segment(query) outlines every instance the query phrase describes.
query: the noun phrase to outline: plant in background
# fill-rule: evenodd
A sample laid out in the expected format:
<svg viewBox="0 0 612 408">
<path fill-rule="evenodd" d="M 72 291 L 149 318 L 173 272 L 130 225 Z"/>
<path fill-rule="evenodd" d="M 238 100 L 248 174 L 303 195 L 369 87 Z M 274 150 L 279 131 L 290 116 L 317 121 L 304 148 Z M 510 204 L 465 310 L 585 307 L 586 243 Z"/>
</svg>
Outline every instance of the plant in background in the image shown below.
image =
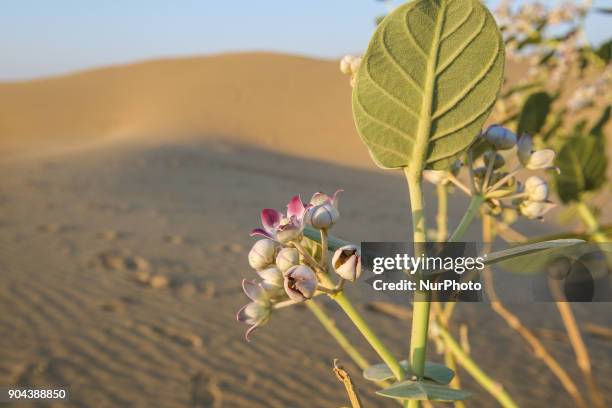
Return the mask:
<svg viewBox="0 0 612 408">
<path fill-rule="evenodd" d="M 399 7 L 381 21 L 363 58 L 347 57 L 341 63 L 341 70 L 351 76 L 353 113 L 358 132 L 374 160 L 380 167 L 401 170 L 406 177 L 411 205 L 412 231 L 415 253 L 420 253 L 427 240 L 425 201 L 422 185 L 424 179 L 436 182 L 441 197 L 454 185 L 470 196 L 471 201 L 459 224 L 447 239 L 445 209 L 438 218 L 438 240 L 459 241 L 480 211 L 496 216 L 508 211 L 531 218 L 541 218 L 552 205 L 548 198 L 548 184 L 533 175 L 523 184 L 517 179 L 518 173 L 556 168 L 554 151 L 544 148 L 535 149 L 528 135 L 520 136 L 499 124 L 481 130 L 498 99 L 503 80 L 504 62 L 504 40 L 492 15 L 479 0 L 415 0 Z M 261 278 L 260 282 L 243 281 L 244 291 L 252 301 L 238 312 L 237 319 L 250 325 L 247 336 L 257 327 L 262 326 L 281 308 L 304 303 L 364 372 L 364 377 L 377 383 L 381 388 L 377 394 L 397 401 L 404 406 L 416 407 L 435 401 L 453 402 L 458 405 L 471 395 L 458 388 L 454 370 L 445 365 L 426 361 L 427 339 L 432 338 L 443 348 L 446 363 L 453 367 L 458 363 L 505 407 L 517 406 L 509 394 L 483 371 L 451 333 L 449 325 L 454 303 L 431 307 L 429 291 L 416 291 L 413 301 L 413 317 L 408 358 L 404 360 L 396 357 L 353 306 L 345 292 L 346 283 L 358 280 L 361 274 L 360 248 L 328 234 L 340 218 L 337 193 L 331 196 L 316 192 L 307 204 L 296 195 L 289 203 L 285 214 L 269 209 L 262 210 L 262 229 L 255 229 L 252 234 L 266 237 L 253 245 L 248 261 Z M 317 296 L 328 296 L 340 307 L 382 360 L 379 364 L 370 365 L 315 301 Z M 553 240 L 488 254 L 487 264 L 549 248 L 577 244 L 578 240 Z M 352 405 L 358 407 L 359 401 L 349 380 Z M 459 180 L 461 167 L 468 170 L 468 183 Z M 518 164 L 509 172 L 504 168 L 510 160 Z M 416 272 L 417 279 L 425 279 L 420 270 Z"/>
</svg>

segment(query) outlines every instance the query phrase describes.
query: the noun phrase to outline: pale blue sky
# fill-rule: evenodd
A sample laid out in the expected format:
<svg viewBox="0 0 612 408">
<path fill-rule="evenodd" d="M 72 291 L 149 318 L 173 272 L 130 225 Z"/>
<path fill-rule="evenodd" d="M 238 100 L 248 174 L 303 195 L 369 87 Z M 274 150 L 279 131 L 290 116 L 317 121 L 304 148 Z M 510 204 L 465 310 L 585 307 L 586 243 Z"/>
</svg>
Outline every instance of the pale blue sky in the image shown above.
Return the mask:
<svg viewBox="0 0 612 408">
<path fill-rule="evenodd" d="M 199 55 L 232 51 L 257 50 L 269 50 L 329 58 L 336 58 L 347 53 L 361 51 L 367 44 L 374 27 L 373 19 L 386 11 L 386 5 L 373 0 L 109 0 L 2 0 L 0 11 L 0 80 L 26 79 L 58 74 L 92 67 L 174 56 Z M 601 16 L 594 16 L 589 19 L 588 34 L 592 41 L 598 42 L 612 34 L 612 19 Z M 608 5 L 609 0 L 597 0 L 595 4 Z M 488 5 L 495 5 L 498 0 L 489 0 Z"/>
</svg>

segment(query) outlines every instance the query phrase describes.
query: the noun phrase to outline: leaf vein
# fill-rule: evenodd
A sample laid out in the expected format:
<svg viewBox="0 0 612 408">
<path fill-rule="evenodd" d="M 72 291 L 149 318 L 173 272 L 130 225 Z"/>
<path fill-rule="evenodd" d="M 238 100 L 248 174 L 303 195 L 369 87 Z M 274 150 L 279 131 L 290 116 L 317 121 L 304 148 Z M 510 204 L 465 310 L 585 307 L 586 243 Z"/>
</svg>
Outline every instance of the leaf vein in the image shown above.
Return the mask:
<svg viewBox="0 0 612 408">
<path fill-rule="evenodd" d="M 483 16 L 482 20 L 477 30 L 470 34 L 470 37 L 467 38 L 461 46 L 457 48 L 455 52 L 442 64 L 441 64 L 436 73 L 438 75 L 440 74 L 454 62 L 459 58 L 459 57 L 472 43 L 483 31 L 485 26 L 486 20 L 486 16 Z"/>
<path fill-rule="evenodd" d="M 426 60 L 428 59 L 428 55 L 427 54 L 422 47 L 417 41 L 415 37 L 410 28 L 410 26 L 408 20 L 409 15 L 411 10 L 413 9 L 408 9 L 404 17 L 404 30 L 409 40 L 417 50 L 420 55 Z"/>
<path fill-rule="evenodd" d="M 389 124 L 382 120 L 378 118 L 366 110 L 365 107 L 357 96 L 356 101 L 357 105 L 368 119 L 379 125 L 392 131 L 399 135 L 403 138 L 412 142 L 414 139 L 413 137 L 404 131 L 394 126 Z"/>
<path fill-rule="evenodd" d="M 400 72 L 405 79 L 420 93 L 423 94 L 423 89 L 409 73 L 401 65 L 395 58 L 391 53 L 385 41 L 385 36 L 386 30 L 385 32 L 386 25 L 381 31 L 380 40 L 381 44 L 384 54 Z"/>
<path fill-rule="evenodd" d="M 402 108 L 408 113 L 418 119 L 419 117 L 417 113 L 408 105 L 393 95 L 374 79 L 367 65 L 364 70 L 368 78 L 373 85 L 384 95 L 389 99 Z"/>
<path fill-rule="evenodd" d="M 432 137 L 432 141 L 438 140 L 448 136 L 469 125 L 475 121 L 495 104 L 495 100 L 494 100 L 479 111 L 471 117 L 460 123 L 451 128 L 447 129 L 443 131 L 439 134 Z"/>
<path fill-rule="evenodd" d="M 473 3 L 470 3 L 470 8 L 468 12 L 462 18 L 459 22 L 458 24 L 457 24 L 444 34 L 441 39 L 441 42 L 445 40 L 452 35 L 472 16 L 475 9 L 474 8 Z M 451 2 L 447 3 L 450 4 Z"/>
<path fill-rule="evenodd" d="M 469 83 L 467 87 L 463 88 L 465 89 L 459 93 L 445 106 L 440 109 L 433 115 L 433 119 L 436 119 L 443 115 L 453 108 L 470 93 L 487 74 L 493 67 L 495 63 L 499 57 L 499 40 L 496 43 L 496 48 L 489 62 L 485 66 L 483 70 L 475 77 L 473 81 Z"/>
</svg>

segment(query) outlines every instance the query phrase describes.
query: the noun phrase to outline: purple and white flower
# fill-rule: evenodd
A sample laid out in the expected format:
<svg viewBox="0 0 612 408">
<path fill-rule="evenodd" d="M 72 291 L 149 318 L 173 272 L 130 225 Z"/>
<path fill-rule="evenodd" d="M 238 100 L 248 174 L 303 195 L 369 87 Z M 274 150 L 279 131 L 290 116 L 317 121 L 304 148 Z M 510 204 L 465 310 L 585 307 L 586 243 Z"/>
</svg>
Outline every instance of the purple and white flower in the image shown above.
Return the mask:
<svg viewBox="0 0 612 408">
<path fill-rule="evenodd" d="M 245 323 L 251 326 L 247 331 L 245 335 L 246 340 L 250 341 L 249 336 L 256 328 L 265 324 L 269 321 L 271 313 L 271 303 L 268 295 L 262 286 L 253 281 L 249 281 L 245 279 L 242 284 L 244 292 L 252 301 L 240 309 L 237 313 L 236 317 L 239 322 Z"/>
<path fill-rule="evenodd" d="M 310 200 L 309 207 L 306 212 L 304 219 L 307 224 L 317 229 L 328 229 L 332 227 L 339 218 L 340 214 L 338 208 L 338 194 L 344 190 L 339 189 L 331 197 L 323 193 L 319 192 L 315 193 Z"/>
<path fill-rule="evenodd" d="M 354 245 L 346 245 L 336 250 L 332 259 L 332 264 L 334 271 L 344 279 L 353 282 L 359 278 L 361 274 L 361 260 L 359 248 Z"/>
<path fill-rule="evenodd" d="M 306 208 L 302 202 L 300 196 L 296 195 L 291 200 L 287 206 L 287 211 L 286 215 L 274 209 L 263 209 L 261 213 L 261 219 L 263 228 L 252 229 L 251 236 L 259 235 L 281 243 L 286 243 L 299 238 L 302 234 L 304 225 L 303 221 Z"/>
<path fill-rule="evenodd" d="M 284 287 L 287 294 L 292 301 L 300 302 L 312 298 L 316 290 L 318 282 L 316 275 L 312 269 L 305 265 L 296 265 L 287 270 L 284 275 Z"/>
</svg>

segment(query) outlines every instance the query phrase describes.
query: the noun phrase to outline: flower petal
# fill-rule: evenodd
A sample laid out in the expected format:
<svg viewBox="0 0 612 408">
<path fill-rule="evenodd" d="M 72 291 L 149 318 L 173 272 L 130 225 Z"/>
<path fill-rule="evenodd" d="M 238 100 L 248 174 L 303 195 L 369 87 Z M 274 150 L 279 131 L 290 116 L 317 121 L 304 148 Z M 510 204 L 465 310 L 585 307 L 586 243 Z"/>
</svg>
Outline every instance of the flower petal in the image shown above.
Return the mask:
<svg viewBox="0 0 612 408">
<path fill-rule="evenodd" d="M 280 222 L 283 217 L 281 213 L 274 209 L 267 209 L 262 209 L 261 215 L 261 219 L 263 227 L 266 231 L 271 232 Z"/>
<path fill-rule="evenodd" d="M 260 326 L 257 324 L 252 326 L 246 331 L 245 335 L 245 339 L 249 342 L 251 341 L 249 337 L 254 330 Z"/>
<path fill-rule="evenodd" d="M 305 208 L 299 195 L 295 195 L 290 201 L 287 206 L 287 217 L 290 218 L 294 216 L 300 219 L 302 218 L 305 210 Z"/>
<path fill-rule="evenodd" d="M 246 279 L 243 279 L 242 284 L 243 290 L 246 295 L 252 300 L 257 302 L 261 302 L 265 300 L 265 292 L 262 287 L 254 281 L 250 281 Z"/>
<path fill-rule="evenodd" d="M 274 238 L 271 234 L 264 230 L 260 228 L 256 228 L 251 231 L 250 236 L 257 236 L 257 235 L 265 237 L 270 239 L 274 239 Z"/>
<path fill-rule="evenodd" d="M 340 193 L 344 191 L 343 189 L 338 189 L 333 195 L 331 198 L 331 202 L 333 206 L 337 209 L 338 209 L 338 197 Z"/>
</svg>

